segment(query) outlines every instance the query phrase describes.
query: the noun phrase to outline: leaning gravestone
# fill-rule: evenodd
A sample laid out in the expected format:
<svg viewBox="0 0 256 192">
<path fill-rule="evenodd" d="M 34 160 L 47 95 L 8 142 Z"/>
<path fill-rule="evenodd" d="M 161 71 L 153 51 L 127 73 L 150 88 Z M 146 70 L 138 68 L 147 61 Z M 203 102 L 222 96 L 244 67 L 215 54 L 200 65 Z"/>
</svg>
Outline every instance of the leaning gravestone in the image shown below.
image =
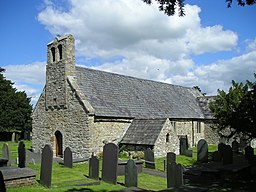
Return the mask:
<svg viewBox="0 0 256 192">
<path fill-rule="evenodd" d="M 197 147 L 197 161 L 203 163 L 207 163 L 208 161 L 208 146 L 207 142 L 203 139 L 199 140 Z"/>
<path fill-rule="evenodd" d="M 1 171 L 0 172 L 0 192 L 6 192 L 6 189 L 3 175 Z"/>
<path fill-rule="evenodd" d="M 127 161 L 127 165 L 125 167 L 125 186 L 128 187 L 137 187 L 138 185 L 138 170 L 135 162 L 133 162 L 135 161 L 131 159 Z"/>
<path fill-rule="evenodd" d="M 144 151 L 145 166 L 146 168 L 155 169 L 155 165 L 154 154 L 154 152 L 149 148 Z"/>
<path fill-rule="evenodd" d="M 247 146 L 246 148 L 245 146 L 245 157 L 247 160 L 251 160 L 252 159 L 254 155 L 254 151 L 252 147 L 251 146 Z"/>
<path fill-rule="evenodd" d="M 7 166 L 11 166 L 10 157 L 10 152 L 9 147 L 7 143 L 4 143 L 2 149 L 2 154 L 3 158 L 7 159 L 8 160 L 7 165 Z"/>
<path fill-rule="evenodd" d="M 236 140 L 232 142 L 232 150 L 234 153 L 238 153 L 239 151 L 239 144 Z"/>
<path fill-rule="evenodd" d="M 95 179 L 98 180 L 99 178 L 99 161 L 97 157 L 92 155 L 90 159 L 89 157 L 89 178 Z"/>
<path fill-rule="evenodd" d="M 43 186 L 50 187 L 51 187 L 52 171 L 53 152 L 50 145 L 45 145 L 45 146 L 42 151 L 41 164 L 40 178 L 40 182 Z"/>
<path fill-rule="evenodd" d="M 224 149 L 223 150 L 223 165 L 225 165 L 232 164 L 233 162 L 233 154 L 232 149 L 230 145 L 225 145 Z"/>
<path fill-rule="evenodd" d="M 70 148 L 68 147 L 66 147 L 64 153 L 64 166 L 70 168 L 74 167 L 73 166 L 73 161 L 72 152 Z"/>
<path fill-rule="evenodd" d="M 26 152 L 25 145 L 23 141 L 20 141 L 18 147 L 18 167 L 20 168 L 24 168 L 26 164 Z"/>
<path fill-rule="evenodd" d="M 179 164 L 175 164 L 177 163 L 173 162 L 169 164 L 167 164 L 167 188 L 174 187 L 179 187 L 183 185 L 183 173 L 182 166 Z"/>
<path fill-rule="evenodd" d="M 118 156 L 118 148 L 115 144 L 111 143 L 107 143 L 103 148 L 103 154 L 102 171 L 102 180 L 109 183 L 116 184 L 117 182 L 117 174 Z"/>
</svg>

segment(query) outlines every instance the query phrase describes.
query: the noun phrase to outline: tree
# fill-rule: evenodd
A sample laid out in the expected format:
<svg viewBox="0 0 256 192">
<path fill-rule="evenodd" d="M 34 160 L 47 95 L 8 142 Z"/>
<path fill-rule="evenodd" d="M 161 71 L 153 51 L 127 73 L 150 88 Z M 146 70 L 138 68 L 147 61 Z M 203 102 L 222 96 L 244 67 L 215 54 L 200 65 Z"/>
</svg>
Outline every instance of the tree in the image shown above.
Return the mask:
<svg viewBox="0 0 256 192">
<path fill-rule="evenodd" d="M 218 129 L 220 133 L 224 133 L 223 136 L 230 138 L 235 135 L 241 133 L 246 135 L 250 138 L 256 138 L 256 82 L 251 82 L 247 80 L 245 84 L 232 81 L 232 85 L 227 93 L 222 90 L 218 90 L 218 94 L 214 102 L 210 103 L 210 108 L 214 115 L 217 120 Z M 229 131 L 225 131 L 228 127 Z M 254 73 L 255 78 L 256 80 L 256 76 Z"/>
<path fill-rule="evenodd" d="M 32 125 L 31 123 L 32 105 L 30 105 L 30 98 L 28 98 L 25 92 L 21 92 L 16 90 L 13 86 L 13 84 L 10 80 L 6 80 L 3 74 L 5 70 L 4 69 L 0 67 L 0 131 L 4 131 L 8 132 L 9 131 L 21 130 L 22 131 L 27 130 L 31 130 Z"/>
<path fill-rule="evenodd" d="M 176 9 L 178 9 L 179 15 L 180 16 L 184 16 L 185 14 L 184 8 L 184 4 L 185 0 L 155 0 L 156 2 L 160 4 L 159 7 L 159 11 L 163 11 L 166 15 L 171 16 L 175 14 Z M 237 0 L 237 2 L 239 6 L 243 6 L 247 5 L 250 6 L 256 4 L 256 1 L 254 0 Z M 230 8 L 233 2 L 233 0 L 226 0 L 227 6 L 228 7 Z M 141 0 L 149 5 L 152 4 L 152 0 Z"/>
</svg>

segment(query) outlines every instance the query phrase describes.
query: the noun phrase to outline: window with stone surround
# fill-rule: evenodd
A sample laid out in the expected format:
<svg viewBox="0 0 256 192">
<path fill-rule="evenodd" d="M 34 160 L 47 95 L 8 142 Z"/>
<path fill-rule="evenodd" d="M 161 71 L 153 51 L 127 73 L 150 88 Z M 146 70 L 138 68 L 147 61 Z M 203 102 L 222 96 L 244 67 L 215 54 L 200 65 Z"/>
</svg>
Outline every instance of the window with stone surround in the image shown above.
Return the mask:
<svg viewBox="0 0 256 192">
<path fill-rule="evenodd" d="M 169 142 L 169 136 L 170 136 L 168 132 L 166 135 L 166 142 Z"/>
<path fill-rule="evenodd" d="M 197 129 L 197 133 L 201 133 L 201 122 L 197 122 L 197 128 L 196 126 Z"/>
<path fill-rule="evenodd" d="M 58 45 L 59 59 L 60 60 L 62 60 L 62 45 Z"/>
<path fill-rule="evenodd" d="M 53 47 L 51 48 L 52 62 L 55 62 L 55 48 Z"/>
</svg>

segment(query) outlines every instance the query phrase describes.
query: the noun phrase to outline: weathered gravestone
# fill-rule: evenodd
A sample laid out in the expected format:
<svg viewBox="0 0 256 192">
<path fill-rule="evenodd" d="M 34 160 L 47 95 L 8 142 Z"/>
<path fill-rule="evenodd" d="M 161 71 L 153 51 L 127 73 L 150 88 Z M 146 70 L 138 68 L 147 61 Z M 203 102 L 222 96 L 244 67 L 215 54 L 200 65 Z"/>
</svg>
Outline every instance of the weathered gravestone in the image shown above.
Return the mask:
<svg viewBox="0 0 256 192">
<path fill-rule="evenodd" d="M 45 145 L 45 146 L 42 151 L 41 164 L 40 178 L 40 182 L 43 186 L 50 187 L 51 187 L 52 171 L 53 152 L 50 145 Z"/>
<path fill-rule="evenodd" d="M 70 168 L 74 167 L 73 166 L 73 161 L 72 152 L 70 148 L 68 147 L 66 147 L 64 153 L 64 166 Z"/>
<path fill-rule="evenodd" d="M 3 175 L 1 171 L 0 172 L 0 192 L 6 192 L 6 189 Z"/>
<path fill-rule="evenodd" d="M 225 145 L 225 147 L 223 149 L 223 165 L 225 165 L 232 164 L 233 162 L 233 154 L 232 149 L 230 145 Z"/>
<path fill-rule="evenodd" d="M 203 139 L 200 139 L 197 146 L 197 161 L 203 163 L 207 163 L 208 161 L 208 146 L 207 142 Z"/>
<path fill-rule="evenodd" d="M 7 166 L 11 166 L 10 157 L 10 152 L 9 147 L 7 143 L 4 143 L 2 149 L 2 154 L 3 158 L 7 159 L 8 160 L 7 165 Z"/>
<path fill-rule="evenodd" d="M 252 147 L 251 146 L 247 146 L 246 148 L 245 146 L 245 158 L 248 160 L 252 160 L 254 156 L 254 151 Z"/>
<path fill-rule="evenodd" d="M 90 159 L 89 157 L 89 178 L 95 179 L 98 180 L 99 178 L 99 161 L 97 157 L 93 155 L 92 155 Z"/>
<path fill-rule="evenodd" d="M 138 185 L 138 172 L 136 164 L 134 160 L 131 159 L 127 161 L 127 165 L 125 167 L 125 186 L 128 187 L 137 187 Z"/>
<path fill-rule="evenodd" d="M 111 143 L 107 143 L 103 148 L 103 154 L 102 171 L 102 180 L 109 183 L 116 184 L 117 182 L 117 174 L 118 156 L 118 148 L 115 144 Z"/>
<path fill-rule="evenodd" d="M 24 168 L 26 165 L 26 152 L 25 145 L 23 141 L 20 141 L 18 147 L 18 167 L 20 168 Z"/>
<path fill-rule="evenodd" d="M 183 170 L 181 165 L 179 164 L 175 164 L 177 163 L 173 162 L 169 164 L 167 164 L 167 188 L 174 187 L 179 187 L 183 185 Z"/>
<path fill-rule="evenodd" d="M 155 165 L 154 152 L 149 148 L 144 151 L 145 166 L 146 168 L 155 169 Z"/>
<path fill-rule="evenodd" d="M 238 153 L 239 151 L 239 144 L 236 140 L 232 142 L 232 150 L 234 153 Z"/>
</svg>

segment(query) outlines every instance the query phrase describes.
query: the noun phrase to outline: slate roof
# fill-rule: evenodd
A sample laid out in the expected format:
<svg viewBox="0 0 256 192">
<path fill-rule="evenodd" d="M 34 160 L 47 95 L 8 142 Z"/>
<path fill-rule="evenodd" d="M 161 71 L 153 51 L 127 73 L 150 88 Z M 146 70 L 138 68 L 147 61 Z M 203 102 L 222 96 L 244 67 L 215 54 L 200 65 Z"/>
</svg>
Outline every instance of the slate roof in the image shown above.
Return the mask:
<svg viewBox="0 0 256 192">
<path fill-rule="evenodd" d="M 214 117 L 212 112 L 210 111 L 209 106 L 210 102 L 213 102 L 215 100 L 216 96 L 204 96 L 202 97 L 198 97 L 198 101 L 201 108 L 204 114 L 206 120 L 207 119 L 213 119 L 216 117 Z"/>
<path fill-rule="evenodd" d="M 179 86 L 148 80 L 141 79 L 97 70 L 80 67 L 76 67 L 77 84 L 89 102 L 95 110 L 95 115 L 103 117 L 142 118 L 192 118 L 203 119 L 204 115 L 198 102 L 197 97 L 202 96 L 197 90 L 190 88 Z"/>
<path fill-rule="evenodd" d="M 160 133 L 166 121 L 166 119 L 134 119 L 122 139 L 121 144 L 125 144 L 144 145 L 154 145 L 156 140 Z"/>
</svg>

